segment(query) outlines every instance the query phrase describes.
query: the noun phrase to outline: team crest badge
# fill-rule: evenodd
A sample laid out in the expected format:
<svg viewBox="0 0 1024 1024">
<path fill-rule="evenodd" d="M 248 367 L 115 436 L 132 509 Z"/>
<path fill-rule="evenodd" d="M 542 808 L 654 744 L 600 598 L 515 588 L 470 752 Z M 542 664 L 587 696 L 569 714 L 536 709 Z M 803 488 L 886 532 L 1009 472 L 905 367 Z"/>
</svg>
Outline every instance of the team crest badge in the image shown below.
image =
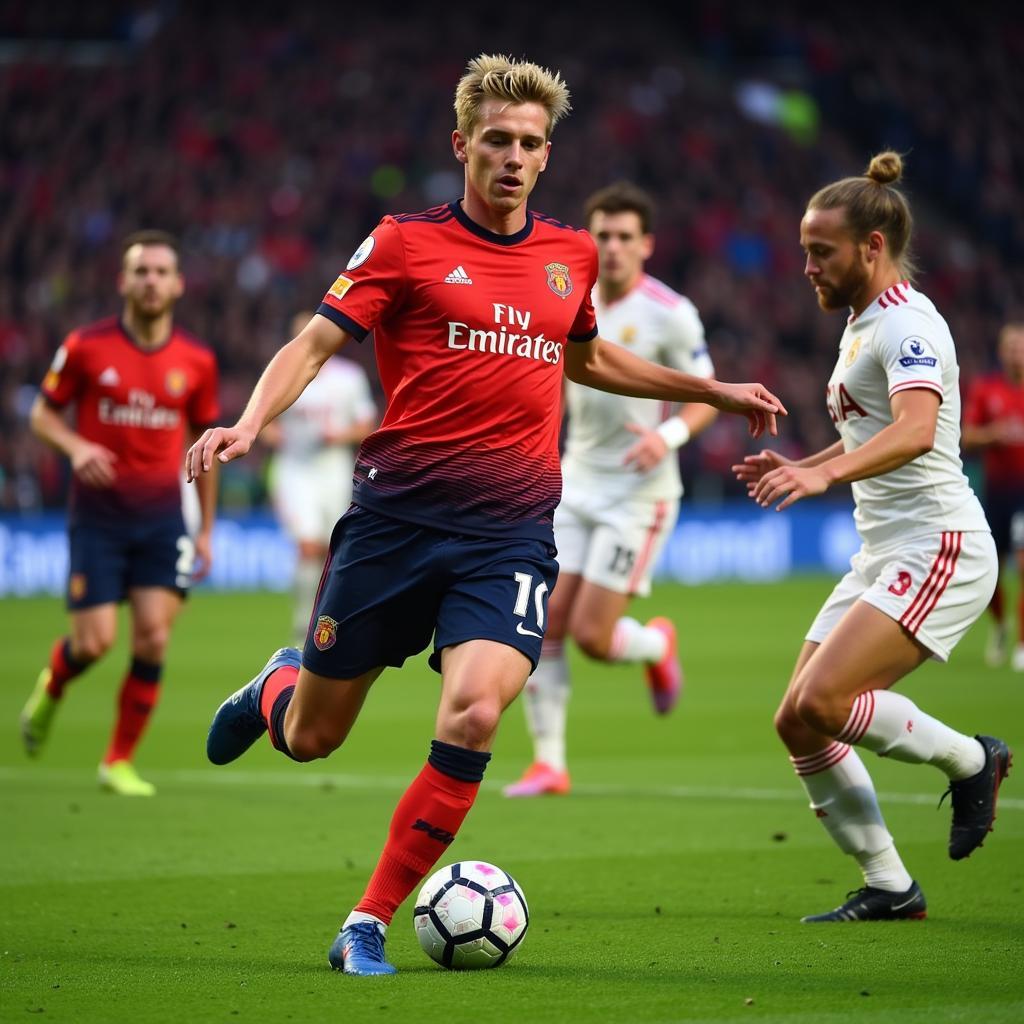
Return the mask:
<svg viewBox="0 0 1024 1024">
<path fill-rule="evenodd" d="M 845 360 L 845 364 L 848 368 L 854 363 L 858 356 L 861 343 L 861 338 L 857 337 L 852 343 L 847 352 Z"/>
<path fill-rule="evenodd" d="M 187 380 L 185 372 L 179 369 L 172 369 L 166 374 L 165 384 L 168 394 L 173 397 L 180 397 L 185 391 Z"/>
<path fill-rule="evenodd" d="M 318 650 L 325 651 L 334 645 L 337 639 L 337 621 L 326 615 L 322 615 L 318 617 L 313 636 L 314 642 Z"/>
<path fill-rule="evenodd" d="M 637 329 L 633 326 L 626 326 L 622 329 L 621 336 L 621 343 L 626 346 L 632 345 L 635 342 L 637 334 Z"/>
<path fill-rule="evenodd" d="M 85 596 L 87 588 L 87 580 L 85 575 L 81 573 L 76 573 L 71 575 L 69 579 L 68 590 L 69 596 L 71 600 L 76 601 L 80 600 Z"/>
<path fill-rule="evenodd" d="M 544 267 L 547 274 L 547 284 L 554 293 L 563 299 L 568 297 L 574 290 L 568 267 L 564 264 L 552 262 Z"/>
</svg>

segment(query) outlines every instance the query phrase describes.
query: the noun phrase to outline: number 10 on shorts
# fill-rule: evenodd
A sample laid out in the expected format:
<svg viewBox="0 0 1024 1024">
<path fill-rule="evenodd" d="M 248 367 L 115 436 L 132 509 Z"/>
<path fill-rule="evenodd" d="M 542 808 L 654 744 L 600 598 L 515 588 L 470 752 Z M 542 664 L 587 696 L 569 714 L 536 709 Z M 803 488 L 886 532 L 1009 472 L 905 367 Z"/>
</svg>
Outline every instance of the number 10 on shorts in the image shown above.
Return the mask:
<svg viewBox="0 0 1024 1024">
<path fill-rule="evenodd" d="M 532 591 L 538 632 L 525 628 L 524 622 L 517 623 L 517 633 L 538 637 L 542 637 L 545 619 L 544 598 L 548 590 L 548 584 L 542 580 L 534 587 L 534 577 L 530 574 L 516 571 L 513 575 L 518 585 L 517 597 L 514 608 L 514 615 L 524 620 L 529 610 L 530 598 Z"/>
</svg>

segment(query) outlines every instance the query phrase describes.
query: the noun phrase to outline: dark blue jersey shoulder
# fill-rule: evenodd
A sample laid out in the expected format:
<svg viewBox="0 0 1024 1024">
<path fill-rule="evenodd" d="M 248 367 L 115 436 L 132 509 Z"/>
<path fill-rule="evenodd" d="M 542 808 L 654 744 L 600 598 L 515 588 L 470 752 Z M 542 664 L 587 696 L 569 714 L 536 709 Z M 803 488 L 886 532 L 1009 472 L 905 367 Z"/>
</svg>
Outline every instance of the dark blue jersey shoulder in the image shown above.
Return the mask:
<svg viewBox="0 0 1024 1024">
<path fill-rule="evenodd" d="M 552 217 L 532 210 L 534 219 L 539 222 L 559 229 L 566 230 L 576 233 L 582 232 L 584 230 Z"/>
<path fill-rule="evenodd" d="M 442 204 L 417 213 L 396 214 L 392 216 L 396 223 L 424 222 L 429 223 L 444 223 L 452 219 L 454 215 L 449 204 Z"/>
</svg>

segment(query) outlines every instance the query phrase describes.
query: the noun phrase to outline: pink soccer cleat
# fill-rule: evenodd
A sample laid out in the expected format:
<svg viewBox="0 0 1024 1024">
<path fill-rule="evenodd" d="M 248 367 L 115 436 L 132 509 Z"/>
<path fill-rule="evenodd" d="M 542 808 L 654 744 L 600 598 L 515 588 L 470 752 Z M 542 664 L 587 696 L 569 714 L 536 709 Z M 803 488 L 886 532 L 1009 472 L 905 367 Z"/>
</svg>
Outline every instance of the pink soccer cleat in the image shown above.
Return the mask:
<svg viewBox="0 0 1024 1024">
<path fill-rule="evenodd" d="M 529 766 L 520 780 L 505 787 L 502 793 L 507 797 L 515 798 L 548 795 L 564 795 L 570 791 L 570 778 L 567 771 L 558 771 L 544 762 L 535 762 Z"/>
<path fill-rule="evenodd" d="M 677 646 L 677 637 L 675 625 L 666 617 L 654 617 L 646 623 L 647 628 L 657 629 L 665 635 L 667 642 L 667 649 L 665 655 L 659 662 L 646 664 L 645 670 L 655 712 L 660 715 L 666 714 L 672 710 L 678 701 L 683 685 L 683 671 L 678 659 Z"/>
</svg>

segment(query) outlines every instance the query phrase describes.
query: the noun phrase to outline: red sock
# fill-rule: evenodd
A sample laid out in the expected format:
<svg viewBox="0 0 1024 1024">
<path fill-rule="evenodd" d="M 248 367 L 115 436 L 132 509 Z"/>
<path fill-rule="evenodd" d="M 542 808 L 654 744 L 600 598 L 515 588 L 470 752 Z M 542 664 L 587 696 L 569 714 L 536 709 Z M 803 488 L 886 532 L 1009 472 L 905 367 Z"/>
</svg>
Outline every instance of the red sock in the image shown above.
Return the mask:
<svg viewBox="0 0 1024 1024">
<path fill-rule="evenodd" d="M 62 637 L 57 640 L 52 648 L 48 664 L 51 675 L 47 683 L 46 690 L 49 695 L 58 701 L 62 696 L 67 683 L 86 669 L 90 663 L 76 660 L 71 653 L 69 637 Z"/>
<path fill-rule="evenodd" d="M 162 665 L 144 662 L 135 657 L 123 682 L 119 697 L 118 715 L 114 730 L 104 761 L 107 765 L 120 760 L 131 760 L 158 700 Z"/>
<path fill-rule="evenodd" d="M 480 782 L 466 782 L 443 773 L 428 763 L 406 791 L 395 810 L 386 844 L 364 894 L 354 910 L 370 914 L 389 925 L 397 908 L 422 880 L 448 847 L 474 802 Z"/>
<path fill-rule="evenodd" d="M 260 702 L 260 712 L 268 726 L 268 735 L 272 744 L 276 749 L 287 752 L 283 734 L 284 717 L 291 694 L 284 695 L 284 691 L 290 689 L 294 691 L 299 670 L 292 666 L 284 666 L 271 673 L 264 682 Z M 284 699 L 278 704 L 283 695 Z"/>
</svg>

